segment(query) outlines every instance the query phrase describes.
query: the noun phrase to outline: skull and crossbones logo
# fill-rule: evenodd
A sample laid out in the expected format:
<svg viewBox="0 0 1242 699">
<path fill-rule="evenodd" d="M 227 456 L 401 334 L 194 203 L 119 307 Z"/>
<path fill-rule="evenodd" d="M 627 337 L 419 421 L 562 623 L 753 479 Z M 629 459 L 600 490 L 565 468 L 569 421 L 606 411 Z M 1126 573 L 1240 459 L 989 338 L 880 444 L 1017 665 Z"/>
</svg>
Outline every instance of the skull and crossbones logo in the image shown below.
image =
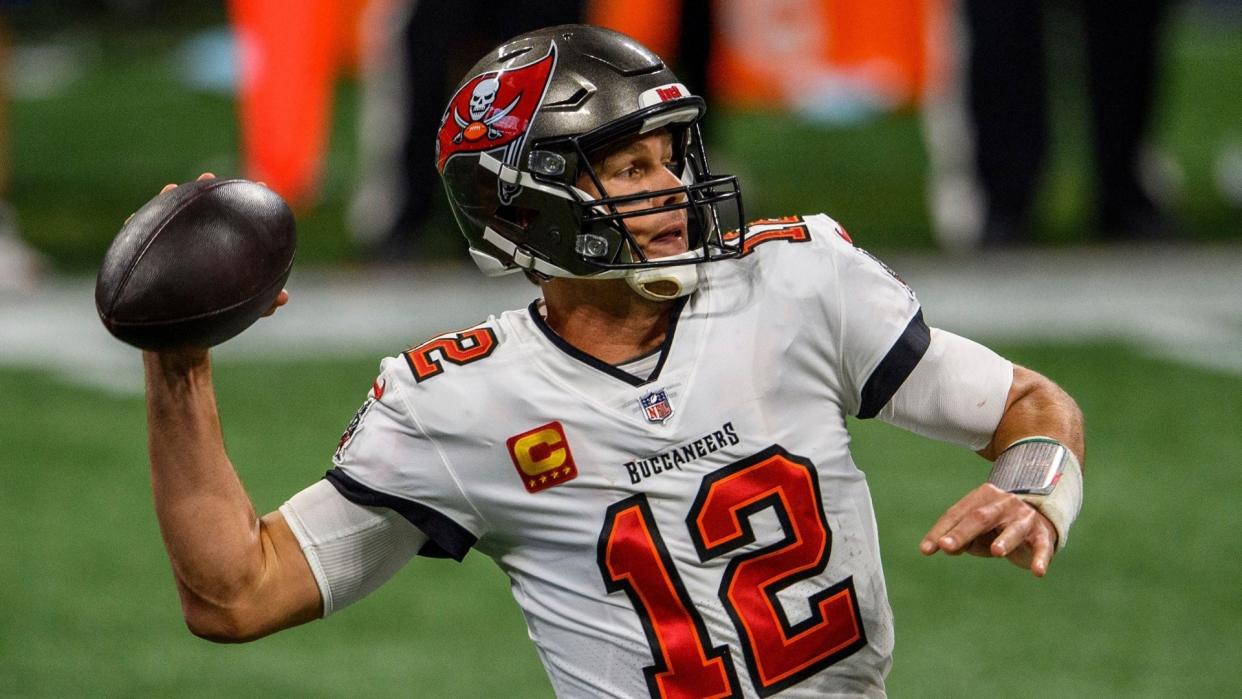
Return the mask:
<svg viewBox="0 0 1242 699">
<path fill-rule="evenodd" d="M 457 106 L 453 107 L 453 117 L 461 131 L 453 137 L 453 143 L 459 144 L 464 140 L 475 141 L 486 135 L 489 140 L 497 140 L 504 135 L 492 125 L 505 117 L 513 110 L 520 100 L 521 94 L 517 95 L 505 108 L 492 111 L 500 85 L 499 79 L 493 77 L 480 80 L 472 92 L 468 108 L 470 122 L 459 113 Z"/>
</svg>

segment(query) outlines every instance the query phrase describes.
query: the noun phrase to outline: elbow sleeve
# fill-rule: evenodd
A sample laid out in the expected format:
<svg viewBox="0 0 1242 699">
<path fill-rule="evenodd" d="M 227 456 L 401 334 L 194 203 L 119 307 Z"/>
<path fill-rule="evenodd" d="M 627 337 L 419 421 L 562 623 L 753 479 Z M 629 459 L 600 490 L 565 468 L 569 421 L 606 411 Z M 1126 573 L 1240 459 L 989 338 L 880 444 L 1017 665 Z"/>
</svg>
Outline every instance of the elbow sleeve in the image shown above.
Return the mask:
<svg viewBox="0 0 1242 699">
<path fill-rule="evenodd" d="M 428 539 L 424 534 L 394 511 L 357 505 L 344 498 L 326 481 L 321 480 L 293 496 L 280 509 L 298 540 L 317 582 L 323 602 L 323 616 L 328 615 L 353 603 L 378 588 L 410 560 Z"/>
</svg>

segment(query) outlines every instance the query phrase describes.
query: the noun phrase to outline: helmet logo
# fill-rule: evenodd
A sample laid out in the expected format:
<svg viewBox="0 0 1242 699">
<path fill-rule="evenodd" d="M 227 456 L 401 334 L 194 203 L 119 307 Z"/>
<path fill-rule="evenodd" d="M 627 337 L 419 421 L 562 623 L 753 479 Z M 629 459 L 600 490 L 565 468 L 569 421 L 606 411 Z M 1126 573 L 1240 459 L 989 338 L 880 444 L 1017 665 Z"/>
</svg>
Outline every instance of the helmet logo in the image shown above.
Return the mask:
<svg viewBox="0 0 1242 699">
<path fill-rule="evenodd" d="M 501 139 L 504 134 L 492 125 L 509 115 L 520 101 L 520 94 L 501 110 L 492 109 L 499 87 L 499 81 L 495 78 L 489 78 L 479 82 L 475 87 L 471 96 L 468 110 L 472 121 L 466 121 L 454 107 L 453 117 L 456 124 L 462 131 L 453 137 L 453 143 L 460 144 L 463 139 L 476 141 L 486 135 L 488 139 L 493 141 Z"/>
<path fill-rule="evenodd" d="M 545 56 L 527 65 L 480 74 L 467 81 L 452 98 L 442 118 L 437 139 L 437 167 L 442 173 L 448 160 L 454 155 L 503 149 L 503 155 L 497 158 L 515 169 L 528 130 L 547 90 L 556 60 L 554 44 Z"/>
</svg>

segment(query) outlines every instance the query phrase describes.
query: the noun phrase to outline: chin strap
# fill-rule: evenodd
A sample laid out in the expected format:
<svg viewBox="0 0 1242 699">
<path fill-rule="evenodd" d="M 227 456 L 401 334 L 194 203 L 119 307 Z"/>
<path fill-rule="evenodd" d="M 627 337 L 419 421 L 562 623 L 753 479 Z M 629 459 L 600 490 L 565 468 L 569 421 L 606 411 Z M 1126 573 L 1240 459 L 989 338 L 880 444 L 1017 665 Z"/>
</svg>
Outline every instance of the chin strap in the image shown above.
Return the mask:
<svg viewBox="0 0 1242 699">
<path fill-rule="evenodd" d="M 628 285 L 643 298 L 654 301 L 668 301 L 689 295 L 696 290 L 699 282 L 699 265 L 694 263 L 636 270 L 624 276 Z M 698 253 L 693 250 L 663 259 L 697 259 Z"/>
<path fill-rule="evenodd" d="M 643 298 L 654 301 L 669 301 L 691 294 L 697 289 L 699 278 L 698 264 L 693 263 L 627 271 L 614 270 L 591 276 L 601 279 L 624 276 L 630 287 Z M 513 261 L 512 265 L 485 252 L 472 248 L 470 252 L 475 262 L 487 276 L 496 276 L 522 270 L 552 277 L 574 277 L 562 268 L 527 254 L 516 245 L 488 226 L 484 231 L 484 240 L 508 255 Z M 681 254 L 661 259 L 698 259 L 698 251 L 691 250 Z"/>
</svg>

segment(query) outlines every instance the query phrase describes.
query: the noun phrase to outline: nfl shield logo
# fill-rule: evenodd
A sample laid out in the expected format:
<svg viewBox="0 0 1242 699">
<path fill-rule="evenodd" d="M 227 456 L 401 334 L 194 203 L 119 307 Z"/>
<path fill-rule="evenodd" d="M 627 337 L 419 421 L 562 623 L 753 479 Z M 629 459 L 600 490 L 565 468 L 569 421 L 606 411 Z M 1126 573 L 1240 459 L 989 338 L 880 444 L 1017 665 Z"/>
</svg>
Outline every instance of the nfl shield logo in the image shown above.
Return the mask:
<svg viewBox="0 0 1242 699">
<path fill-rule="evenodd" d="M 643 409 L 644 415 L 649 422 L 659 422 L 661 423 L 670 418 L 673 413 L 672 407 L 664 390 L 660 389 L 649 393 L 640 398 L 640 403 Z"/>
</svg>

